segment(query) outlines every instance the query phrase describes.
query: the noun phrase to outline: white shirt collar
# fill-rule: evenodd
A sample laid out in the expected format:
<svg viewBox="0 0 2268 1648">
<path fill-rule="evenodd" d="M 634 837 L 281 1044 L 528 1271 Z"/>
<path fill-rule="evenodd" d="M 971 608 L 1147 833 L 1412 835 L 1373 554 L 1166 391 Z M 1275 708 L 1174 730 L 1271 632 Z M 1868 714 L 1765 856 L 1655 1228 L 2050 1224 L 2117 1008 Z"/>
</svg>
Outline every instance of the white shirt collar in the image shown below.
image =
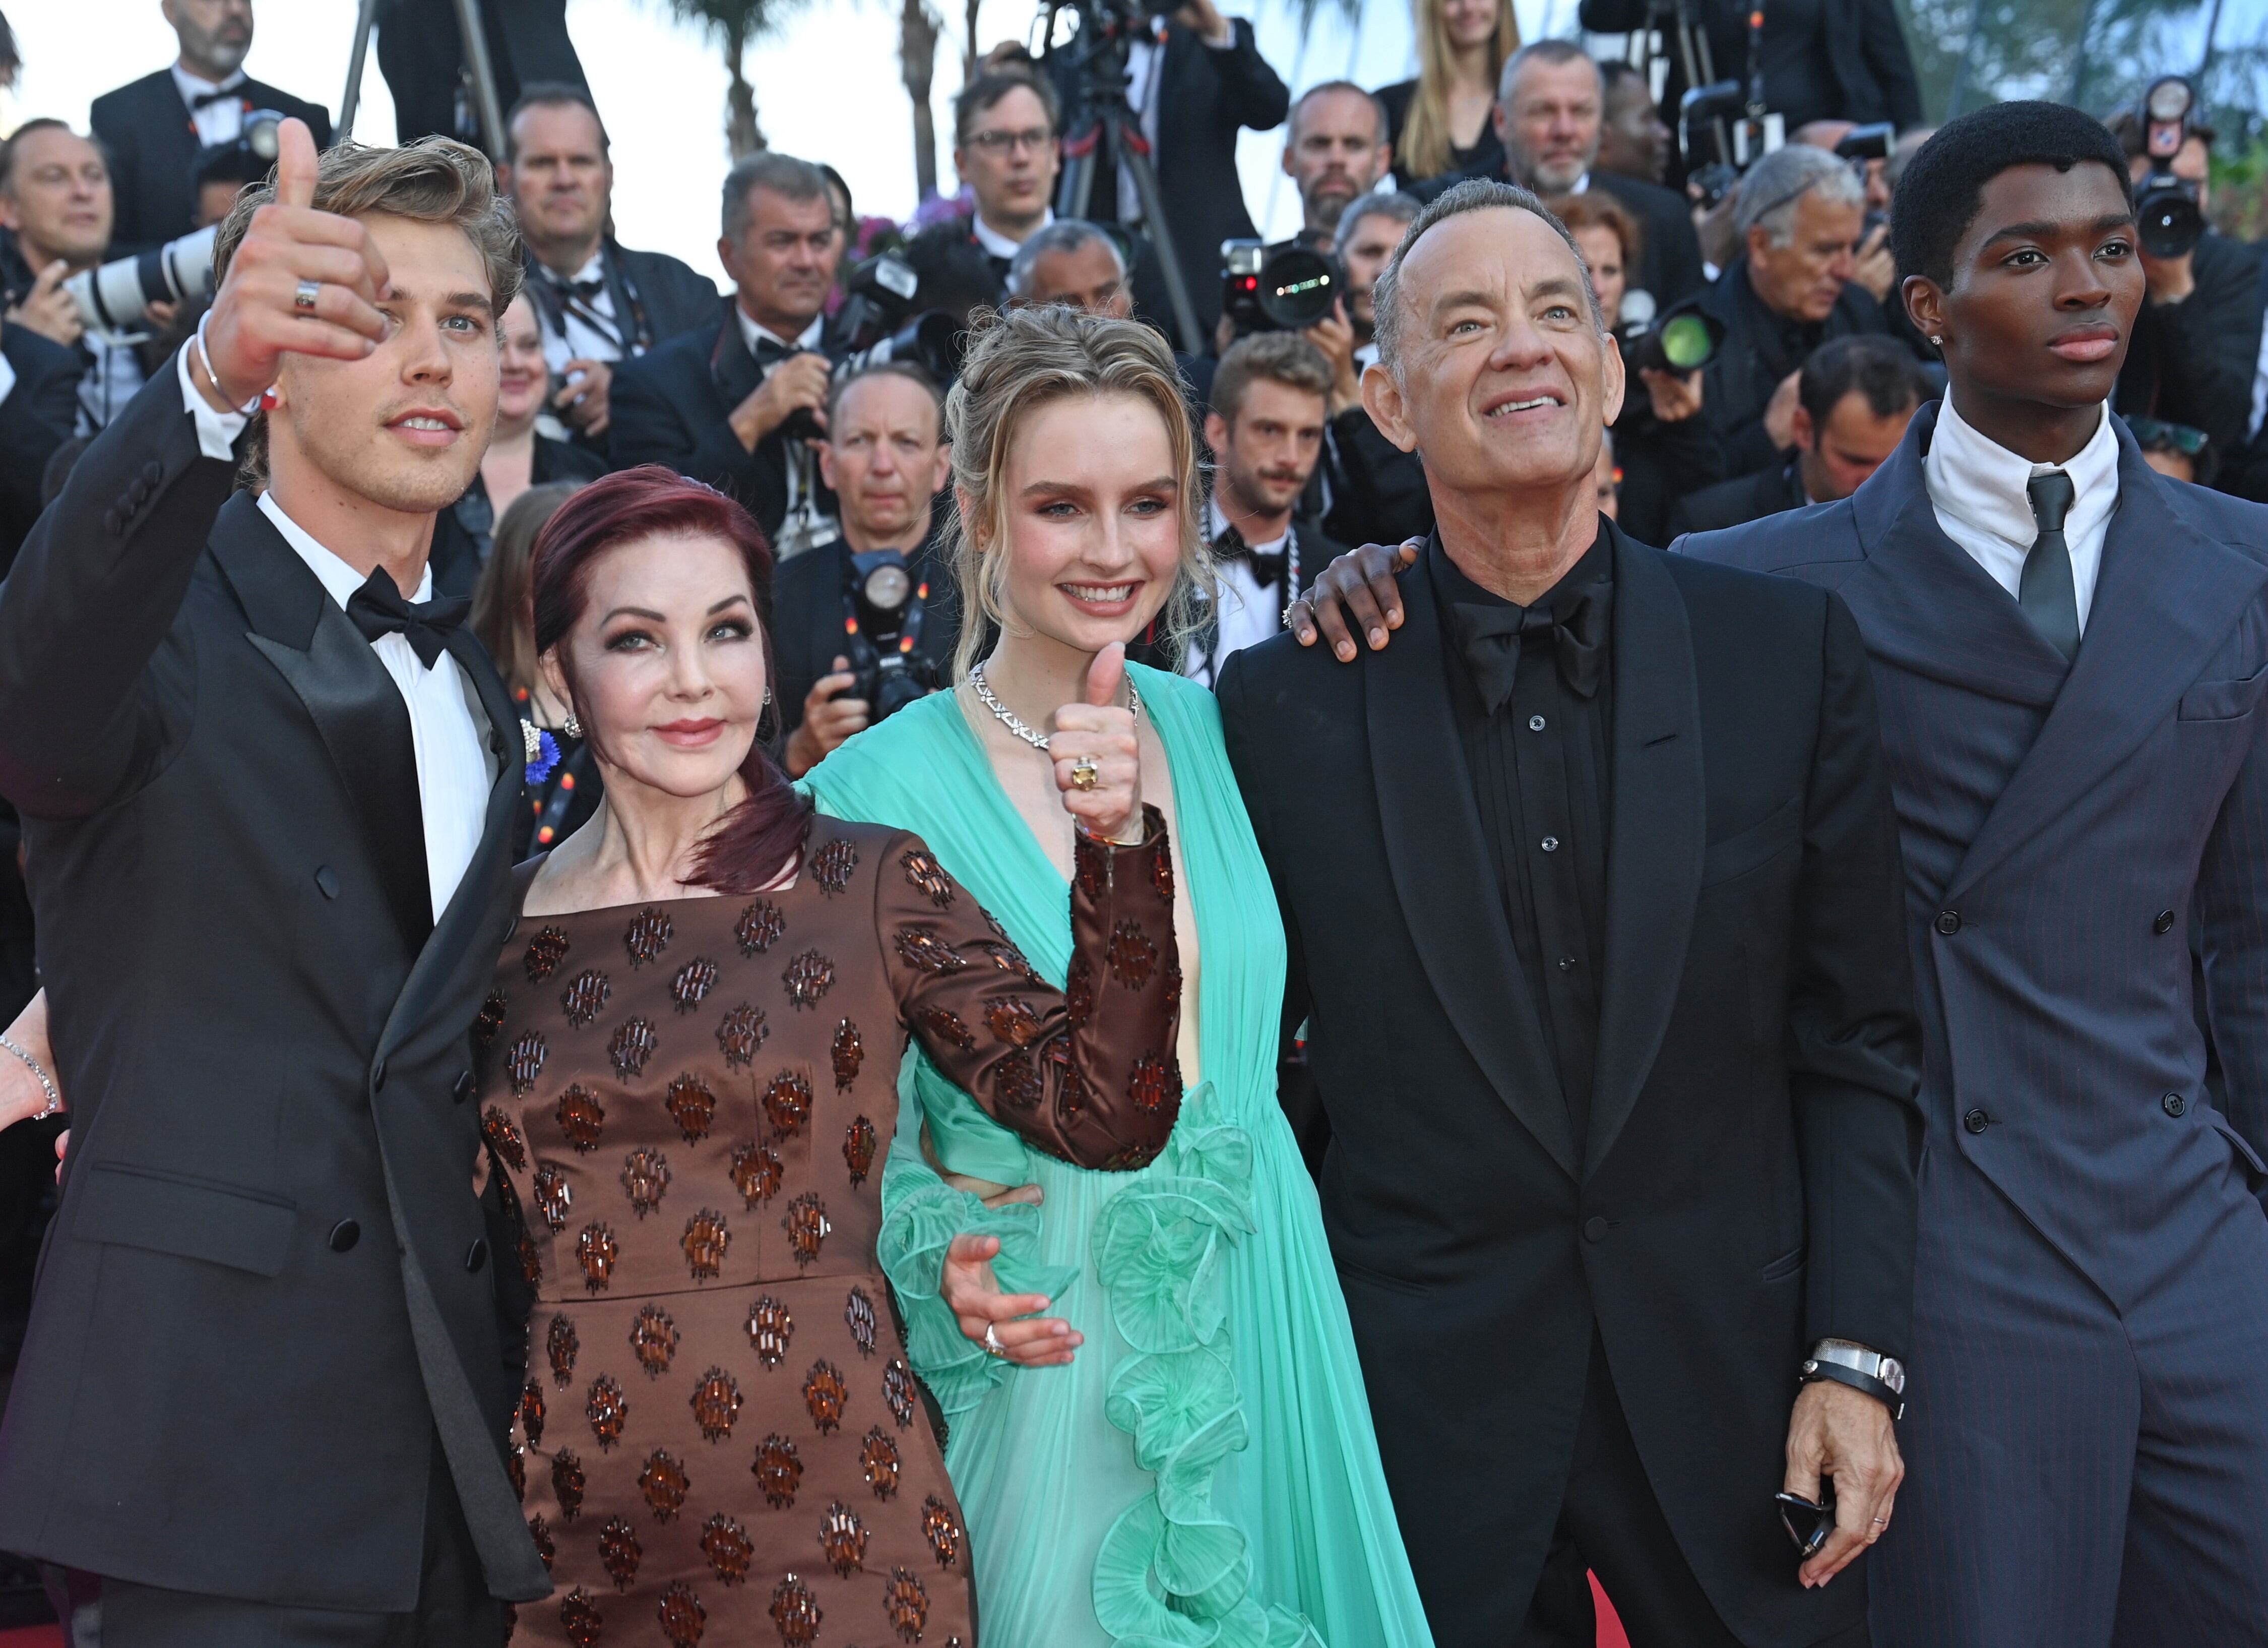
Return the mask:
<svg viewBox="0 0 2268 1648">
<path fill-rule="evenodd" d="M 198 96 L 216 91 L 233 90 L 245 83 L 247 78 L 241 68 L 218 83 L 208 81 L 188 70 L 177 61 L 171 68 L 171 75 L 186 105 L 194 107 L 194 100 Z"/>
<path fill-rule="evenodd" d="M 605 273 L 603 245 L 600 250 L 594 252 L 586 263 L 571 277 L 572 283 L 579 284 L 602 280 Z"/>
<path fill-rule="evenodd" d="M 1229 523 L 1216 498 L 1208 498 L 1208 541 L 1217 541 L 1228 528 Z M 1289 526 L 1273 539 L 1262 543 L 1247 544 L 1248 551 L 1255 553 L 1273 554 L 1280 551 L 1290 535 Z"/>
<path fill-rule="evenodd" d="M 293 550 L 298 553 L 342 610 L 345 609 L 353 595 L 364 586 L 368 578 L 328 550 L 286 514 L 274 499 L 271 491 L 262 491 L 257 505 Z M 422 573 L 417 590 L 409 599 L 420 603 L 431 598 L 432 576 L 430 562 Z"/>
<path fill-rule="evenodd" d="M 1022 241 L 1012 239 L 989 225 L 979 211 L 972 213 L 970 220 L 971 233 L 982 248 L 990 255 L 1001 258 L 1012 258 L 1020 248 Z M 1056 220 L 1050 207 L 1044 211 L 1042 220 L 1034 232 L 1050 225 Z"/>
<path fill-rule="evenodd" d="M 814 351 L 820 349 L 823 331 L 824 315 L 815 317 L 798 337 L 792 339 L 783 337 L 755 321 L 736 299 L 733 311 L 739 323 L 745 345 L 752 355 L 756 354 L 758 341 L 767 338 L 783 349 Z"/>
<path fill-rule="evenodd" d="M 1926 484 L 1935 512 L 2013 548 L 2028 551 L 2039 534 L 2027 488 L 2031 478 L 2061 469 L 2073 480 L 2075 496 L 2064 524 L 2067 542 L 2093 537 L 2117 506 L 2118 444 L 2106 407 L 2101 410 L 2096 432 L 2077 454 L 2062 465 L 2033 462 L 1989 440 L 1960 417 L 1949 391 L 1942 402 L 1925 467 Z"/>
</svg>

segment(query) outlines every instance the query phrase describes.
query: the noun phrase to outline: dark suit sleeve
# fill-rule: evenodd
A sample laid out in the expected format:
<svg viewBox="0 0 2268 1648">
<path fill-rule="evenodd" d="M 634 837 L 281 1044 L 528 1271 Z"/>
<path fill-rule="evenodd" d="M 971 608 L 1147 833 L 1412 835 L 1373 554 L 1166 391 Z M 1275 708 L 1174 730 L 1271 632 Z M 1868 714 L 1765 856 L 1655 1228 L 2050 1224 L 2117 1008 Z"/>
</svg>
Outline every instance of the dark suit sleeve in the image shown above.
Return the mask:
<svg viewBox="0 0 2268 1648">
<path fill-rule="evenodd" d="M 2268 1159 L 2268 703 L 2254 708 L 2251 745 L 2208 839 L 2195 895 L 2194 913 L 2200 930 L 2207 1017 L 2225 1083 L 2224 1113 L 2256 1151 Z"/>
<path fill-rule="evenodd" d="M 1697 237 L 1689 212 L 1678 206 L 1659 214 L 1646 230 L 1658 251 L 1663 291 L 1655 294 L 1662 305 L 1675 303 L 1703 289 L 1707 279 Z"/>
<path fill-rule="evenodd" d="M 8 325 L 0 330 L 0 349 L 17 375 L 14 386 L 0 403 L 0 577 L 5 577 L 16 546 L 41 511 L 41 487 L 46 468 L 56 447 L 71 436 L 76 424 L 78 364 L 76 353 L 25 328 Z"/>
<path fill-rule="evenodd" d="M 1579 23 L 1584 30 L 1594 33 L 1624 33 L 1644 26 L 1650 9 L 1645 0 L 1581 0 L 1579 11 Z"/>
<path fill-rule="evenodd" d="M 1256 130 L 1270 130 L 1281 123 L 1290 110 L 1290 91 L 1259 51 L 1252 22 L 1241 17 L 1232 21 L 1233 45 L 1222 48 L 1205 48 L 1221 85 L 1221 115 L 1233 118 L 1236 125 Z"/>
<path fill-rule="evenodd" d="M 160 761 L 165 734 L 144 676 L 175 617 L 216 515 L 233 488 L 234 464 L 203 457 L 171 359 L 84 453 L 59 498 L 36 523 L 0 593 L 0 790 L 26 814 L 46 817 L 84 817 L 134 785 Z"/>
<path fill-rule="evenodd" d="M 2194 291 L 2185 300 L 2171 305 L 2146 304 L 2137 326 L 2155 334 L 2154 357 L 2161 376 L 2154 405 L 2159 417 L 2205 430 L 2215 452 L 2229 455 L 2244 445 L 2257 358 L 2228 346 L 2229 339 L 2257 335 L 2252 311 L 2262 300 L 2257 255 L 2237 244 L 2209 235 L 2193 258 Z"/>
<path fill-rule="evenodd" d="M 1901 133 L 1922 124 L 1924 117 L 1918 82 L 1907 42 L 1890 0 L 1861 0 L 1861 48 L 1883 92 L 1892 122 Z"/>
<path fill-rule="evenodd" d="M 1383 436 L 1366 410 L 1357 405 L 1331 421 L 1327 430 L 1332 506 L 1322 525 L 1330 536 L 1350 544 L 1396 543 L 1432 530 L 1434 513 L 1422 464 L 1414 453 L 1403 453 Z"/>
<path fill-rule="evenodd" d="M 688 423 L 687 399 L 672 394 L 665 369 L 674 363 L 668 356 L 651 354 L 617 366 L 610 389 L 609 456 L 615 469 L 652 462 L 731 493 L 770 531 L 776 529 L 787 507 L 785 469 L 777 437 L 761 441 L 754 453 L 743 447 L 725 418 L 698 428 Z"/>
<path fill-rule="evenodd" d="M 1909 1350 L 1918 1200 L 1919 1025 L 1913 1009 L 1898 838 L 1867 661 L 1855 620 L 1838 596 L 1825 593 L 1820 721 L 1806 809 L 1802 868 L 1793 904 L 1796 931 L 1791 956 L 1788 1061 L 1808 1206 L 1807 1341 L 1839 1336 L 1901 1357 Z"/>
<path fill-rule="evenodd" d="M 145 237 L 141 219 L 141 151 L 129 98 L 134 88 L 129 85 L 94 100 L 90 111 L 89 128 L 103 146 L 111 182 L 114 205 L 111 256 L 140 248 Z"/>
</svg>

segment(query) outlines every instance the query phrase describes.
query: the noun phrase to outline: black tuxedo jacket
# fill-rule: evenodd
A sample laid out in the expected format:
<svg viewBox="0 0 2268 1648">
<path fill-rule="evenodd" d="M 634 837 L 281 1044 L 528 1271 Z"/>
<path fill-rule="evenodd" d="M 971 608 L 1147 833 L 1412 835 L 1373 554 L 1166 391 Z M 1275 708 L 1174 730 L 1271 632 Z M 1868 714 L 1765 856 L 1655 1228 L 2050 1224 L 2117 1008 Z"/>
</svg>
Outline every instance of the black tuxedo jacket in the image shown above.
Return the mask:
<svg viewBox="0 0 2268 1648">
<path fill-rule="evenodd" d="M 498 1416 L 510 1407 L 496 1319 L 496 1265 L 471 1179 L 480 1141 L 470 1031 L 514 913 L 506 851 L 520 795 L 522 753 L 512 702 L 469 631 L 450 642 L 476 686 L 494 768 L 480 848 L 437 926 L 431 913 L 409 722 L 396 687 L 360 633 L 247 494 L 230 497 L 234 465 L 202 456 L 170 365 L 91 446 L 0 588 L 0 791 L 22 811 L 58 1078 L 72 1108 L 71 1151 L 0 1437 L 0 1548 L 150 1585 L 311 1607 L 402 1612 L 417 1601 L 436 1430 L 494 1593 L 525 1600 L 549 1591 L 504 1470 Z"/>
<path fill-rule="evenodd" d="M 160 70 L 94 100 L 90 115 L 92 130 L 108 150 L 116 212 L 110 257 L 123 256 L 192 232 L 197 197 L 192 174 L 201 147 L 195 125 L 169 70 Z M 236 90 L 251 109 L 272 109 L 306 121 L 319 150 L 331 145 L 333 128 L 326 108 L 249 78 Z"/>
<path fill-rule="evenodd" d="M 1672 504 L 1668 517 L 1671 541 L 1690 532 L 1721 529 L 1747 523 L 1776 514 L 1806 507 L 1808 502 L 1794 461 L 1780 468 L 1756 471 L 1693 492 Z"/>
<path fill-rule="evenodd" d="M 15 384 L 0 405 L 0 578 L 4 578 L 22 542 L 43 507 L 42 487 L 46 469 L 57 447 L 73 436 L 78 411 L 77 389 L 85 368 L 77 353 L 21 325 L 0 326 L 0 351 L 15 373 Z"/>
<path fill-rule="evenodd" d="M 1595 1323 L 1642 1460 L 1683 1553 L 1728 1626 L 1754 1648 L 1816 1643 L 1864 1618 L 1864 1575 L 1806 1592 L 1774 1511 L 1797 1363 L 1812 1340 L 1838 1335 L 1900 1354 L 1908 1343 L 1915 1223 L 1919 1045 L 1901 927 L 1898 845 L 1862 643 L 1840 602 L 1647 549 L 1614 531 L 1610 831 L 1598 1065 L 1587 1137 L 1577 1139 L 1498 901 L 1449 695 L 1440 614 L 1422 569 L 1401 580 L 1408 618 L 1388 647 L 1350 666 L 1284 637 L 1236 654 L 1219 687 L 1228 750 L 1276 886 L 1291 954 L 1286 1023 L 1308 1023 L 1307 1059 L 1332 1134 L 1320 1187 L 1390 1483 L 1437 1640 L 1494 1643 L 1525 1615 L 1563 1499 Z"/>
<path fill-rule="evenodd" d="M 686 332 L 638 358 L 617 364 L 610 392 L 609 454 L 614 469 L 654 462 L 733 495 L 756 517 L 767 535 L 777 536 L 788 507 L 786 440 L 777 429 L 751 451 L 743 447 L 728 422 L 732 411 L 761 385 L 762 374 L 746 344 L 731 296 L 724 299 L 720 319 L 709 327 Z M 833 513 L 834 500 L 814 472 L 822 513 Z M 830 324 L 821 346 L 832 352 L 836 344 Z"/>
</svg>

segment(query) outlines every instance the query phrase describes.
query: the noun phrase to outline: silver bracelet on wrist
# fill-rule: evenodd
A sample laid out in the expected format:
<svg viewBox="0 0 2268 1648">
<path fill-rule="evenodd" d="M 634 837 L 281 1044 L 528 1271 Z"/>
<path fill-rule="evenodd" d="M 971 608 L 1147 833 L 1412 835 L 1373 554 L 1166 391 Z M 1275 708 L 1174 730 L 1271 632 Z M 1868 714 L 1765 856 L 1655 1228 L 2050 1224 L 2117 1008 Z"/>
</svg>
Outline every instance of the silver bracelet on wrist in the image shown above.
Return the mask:
<svg viewBox="0 0 2268 1648">
<path fill-rule="evenodd" d="M 48 1072 L 30 1053 L 4 1035 L 0 1035 L 0 1048 L 20 1060 L 32 1071 L 46 1095 L 46 1106 L 27 1119 L 34 1120 L 43 1120 L 62 1112 L 63 1107 L 58 1090 Z"/>
</svg>

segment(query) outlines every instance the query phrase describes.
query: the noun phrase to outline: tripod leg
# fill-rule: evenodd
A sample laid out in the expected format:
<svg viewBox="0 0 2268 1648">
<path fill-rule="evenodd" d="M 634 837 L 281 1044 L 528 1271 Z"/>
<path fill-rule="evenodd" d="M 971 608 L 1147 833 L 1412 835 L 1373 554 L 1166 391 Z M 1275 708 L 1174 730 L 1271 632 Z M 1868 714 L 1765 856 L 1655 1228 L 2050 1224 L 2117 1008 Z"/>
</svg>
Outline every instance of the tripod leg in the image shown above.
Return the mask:
<svg viewBox="0 0 2268 1648">
<path fill-rule="evenodd" d="M 482 25 L 480 0 L 454 0 L 466 69 L 472 78 L 475 109 L 481 124 L 484 144 L 493 160 L 505 154 L 506 138 L 494 72 Z"/>
<path fill-rule="evenodd" d="M 360 87 L 367 59 L 369 44 L 379 0 L 361 0 L 357 13 L 352 53 L 335 135 L 337 142 L 344 142 L 351 137 L 360 100 Z"/>
<path fill-rule="evenodd" d="M 1173 240 L 1166 223 L 1157 177 L 1148 155 L 1138 146 L 1129 144 L 1123 153 L 1134 180 L 1145 226 L 1159 257 L 1168 298 L 1186 354 L 1203 355 L 1206 344 L 1198 325 Z"/>
</svg>

